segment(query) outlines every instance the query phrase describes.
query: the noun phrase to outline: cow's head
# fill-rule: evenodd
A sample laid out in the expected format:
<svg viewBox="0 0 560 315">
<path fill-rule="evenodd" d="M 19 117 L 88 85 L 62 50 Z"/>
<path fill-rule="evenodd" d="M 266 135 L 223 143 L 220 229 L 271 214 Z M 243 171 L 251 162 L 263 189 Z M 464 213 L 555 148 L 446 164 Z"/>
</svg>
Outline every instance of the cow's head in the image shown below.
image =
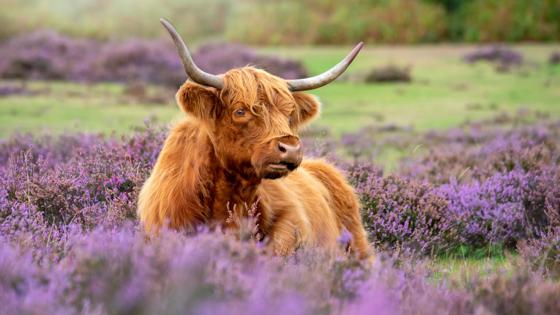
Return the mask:
<svg viewBox="0 0 560 315">
<path fill-rule="evenodd" d="M 294 80 L 285 80 L 258 69 L 247 67 L 231 70 L 222 75 L 207 74 L 196 66 L 184 42 L 170 23 L 162 19 L 163 24 L 171 35 L 176 45 L 184 67 L 191 81 L 187 81 L 179 90 L 176 96 L 178 104 L 190 116 L 202 122 L 206 129 L 222 166 L 246 178 L 262 178 L 273 179 L 283 177 L 300 165 L 302 158 L 302 150 L 298 133 L 298 129 L 308 123 L 319 114 L 320 105 L 315 97 L 299 91 L 310 90 L 328 84 L 344 72 L 362 47 L 362 43 L 358 44 L 349 55 L 338 64 L 323 74 L 309 78 Z"/>
</svg>

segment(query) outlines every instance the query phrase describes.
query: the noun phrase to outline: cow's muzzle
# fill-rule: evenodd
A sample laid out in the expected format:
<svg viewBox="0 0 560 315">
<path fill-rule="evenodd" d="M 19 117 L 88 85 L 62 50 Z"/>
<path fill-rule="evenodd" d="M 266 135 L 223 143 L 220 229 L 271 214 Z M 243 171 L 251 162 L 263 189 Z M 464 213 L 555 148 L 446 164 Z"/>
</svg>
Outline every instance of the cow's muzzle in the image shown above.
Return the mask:
<svg viewBox="0 0 560 315">
<path fill-rule="evenodd" d="M 268 179 L 273 179 L 282 177 L 294 170 L 301 164 L 303 153 L 302 155 L 301 144 L 298 138 L 294 136 L 285 136 L 272 140 L 270 146 L 273 152 L 269 163 L 264 166 L 264 177 Z"/>
</svg>

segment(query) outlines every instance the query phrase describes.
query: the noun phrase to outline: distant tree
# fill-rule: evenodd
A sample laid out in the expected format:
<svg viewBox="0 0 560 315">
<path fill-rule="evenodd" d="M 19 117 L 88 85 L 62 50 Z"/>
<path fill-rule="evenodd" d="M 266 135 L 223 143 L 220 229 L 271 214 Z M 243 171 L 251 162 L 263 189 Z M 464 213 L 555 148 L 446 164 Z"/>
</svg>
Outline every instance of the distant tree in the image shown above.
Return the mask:
<svg viewBox="0 0 560 315">
<path fill-rule="evenodd" d="M 437 4 L 441 5 L 445 8 L 447 12 L 452 13 L 453 13 L 459 10 L 463 5 L 467 3 L 472 2 L 472 0 L 424 0 L 424 2 Z"/>
</svg>

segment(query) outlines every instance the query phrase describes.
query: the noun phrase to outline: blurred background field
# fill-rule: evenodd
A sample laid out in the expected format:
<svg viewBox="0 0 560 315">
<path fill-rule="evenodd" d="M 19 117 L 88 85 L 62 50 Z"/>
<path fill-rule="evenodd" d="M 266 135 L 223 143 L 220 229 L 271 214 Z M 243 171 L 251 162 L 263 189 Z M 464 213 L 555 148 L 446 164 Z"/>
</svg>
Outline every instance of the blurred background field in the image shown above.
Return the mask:
<svg viewBox="0 0 560 315">
<path fill-rule="evenodd" d="M 520 107 L 559 115 L 560 81 L 560 65 L 549 64 L 549 56 L 560 48 L 557 44 L 521 44 L 511 48 L 525 56 L 524 64 L 505 72 L 496 71 L 495 63 L 485 62 L 471 64 L 463 61 L 463 56 L 478 49 L 472 45 L 381 46 L 370 44 L 359 56 L 346 75 L 331 85 L 311 92 L 323 101 L 323 113 L 316 124 L 329 127 L 337 134 L 356 130 L 366 125 L 397 125 L 422 130 L 448 128 L 470 120 L 486 118 L 501 112 L 516 112 Z M 17 132 L 51 131 L 57 133 L 68 131 L 85 131 L 109 133 L 113 131 L 122 133 L 143 125 L 144 119 L 154 119 L 164 124 L 182 114 L 174 104 L 174 87 L 142 86 L 136 93 L 124 83 L 91 83 L 85 84 L 60 81 L 32 81 L 24 83 L 16 79 L 1 81 L 0 86 L 17 88 L 24 85 L 28 93 L 0 96 L 0 134 L 4 137 Z M 260 53 L 301 61 L 310 74 L 316 74 L 327 69 L 348 52 L 350 46 L 338 47 L 288 48 L 284 47 L 255 48 Z M 386 65 L 410 68 L 411 82 L 397 82 L 367 83 L 362 80 L 371 70 Z M 158 96 L 151 97 L 143 94 L 154 94 Z"/>
<path fill-rule="evenodd" d="M 210 38 L 264 45 L 289 45 L 350 44 L 362 39 L 377 43 L 466 42 L 557 41 L 560 35 L 560 12 L 558 0 L 521 1 L 517 0 L 351 0 L 342 2 L 335 0 L 270 1 L 252 0 L 192 0 L 188 1 L 174 0 L 115 0 L 82 0 L 69 2 L 62 0 L 2 0 L 0 39 L 47 27 L 72 36 L 103 39 L 137 37 L 158 37 L 162 34 L 159 25 L 153 22 L 164 16 L 175 23 L 178 29 L 190 42 Z"/>
<path fill-rule="evenodd" d="M 560 54 L 560 2 L 556 0 L 538 1 L 480 1 L 438 0 L 352 1 L 341 3 L 331 0 L 285 1 L 222 0 L 192 1 L 116 1 L 86 0 L 70 2 L 33 0 L 22 1 L 2 0 L 0 50 L 3 58 L 0 63 L 0 136 L 5 137 L 16 132 L 49 131 L 55 133 L 81 131 L 124 133 L 142 125 L 145 118 L 166 123 L 181 114 L 173 104 L 173 92 L 184 78 L 172 46 L 157 19 L 165 16 L 174 23 L 195 51 L 202 46 L 197 59 L 205 69 L 222 72 L 232 66 L 257 65 L 290 78 L 320 73 L 335 63 L 358 41 L 366 41 L 366 47 L 344 77 L 325 88 L 313 91 L 324 103 L 323 114 L 317 125 L 328 126 L 336 134 L 357 130 L 366 125 L 396 125 L 423 130 L 455 126 L 466 121 L 481 119 L 502 111 L 510 112 L 525 108 L 559 114 L 560 62 L 553 62 L 554 54 Z M 471 54 L 481 54 L 483 62 L 466 62 Z M 524 42 L 497 46 L 494 42 Z"/>
</svg>

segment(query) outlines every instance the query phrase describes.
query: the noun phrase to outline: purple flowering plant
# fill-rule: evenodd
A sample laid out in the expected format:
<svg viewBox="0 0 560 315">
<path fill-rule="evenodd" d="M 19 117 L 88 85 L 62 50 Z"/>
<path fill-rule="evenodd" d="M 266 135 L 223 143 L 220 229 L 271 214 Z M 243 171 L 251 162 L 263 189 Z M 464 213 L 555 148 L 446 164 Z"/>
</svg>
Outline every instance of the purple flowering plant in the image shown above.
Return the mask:
<svg viewBox="0 0 560 315">
<path fill-rule="evenodd" d="M 14 37 L 4 43 L 0 43 L 0 78 L 12 79 L 67 80 L 82 82 L 119 82 L 132 83 L 139 82 L 156 84 L 176 88 L 186 79 L 173 44 L 168 40 L 131 39 L 122 41 L 113 41 L 103 42 L 71 38 L 52 31 L 42 30 Z M 194 53 L 194 59 L 205 71 L 220 74 L 234 67 L 252 65 L 266 70 L 276 75 L 289 79 L 306 77 L 307 73 L 301 62 L 261 54 L 249 47 L 238 44 L 222 43 L 212 43 L 201 46 Z"/>
<path fill-rule="evenodd" d="M 251 314 L 413 314 L 512 314 L 556 314 L 559 306 L 560 284 L 554 280 L 560 273 L 560 122 L 541 117 L 529 122 L 515 116 L 468 124 L 452 130 L 419 133 L 395 126 L 369 127 L 338 139 L 325 130 L 308 130 L 303 139 L 308 155 L 331 159 L 344 171 L 362 202 L 362 221 L 378 254 L 374 263 L 359 261 L 343 252 L 351 238 L 344 232 L 339 239 L 341 251 L 334 255 L 315 249 L 302 249 L 290 258 L 271 257 L 253 237 L 201 229 L 195 236 L 175 231 L 163 231 L 158 237 L 148 238 L 138 224 L 135 212 L 138 192 L 154 164 L 168 131 L 150 126 L 123 137 L 82 134 L 55 136 L 17 135 L 0 141 L 0 314 L 123 314 L 214 314 L 218 313 Z M 103 44 L 94 56 L 87 53 L 97 42 L 78 42 L 51 32 L 8 41 L 0 49 L 7 52 L 0 62 L 1 76 L 28 79 L 110 80 L 125 81 L 136 78 L 159 84 L 175 85 L 182 81 L 175 53 L 164 45 L 141 41 Z M 462 247 L 481 249 L 495 246 L 517 253 L 526 266 L 513 271 L 513 275 L 498 274 L 488 279 L 471 278 L 463 286 L 437 280 L 420 262 L 425 258 L 436 258 Z M 240 58 L 222 66 L 225 70 L 237 62 L 292 71 L 285 77 L 305 75 L 300 65 L 259 56 L 246 47 L 213 45 L 200 48 L 204 55 L 219 58 L 230 48 Z M 412 146 L 426 148 L 418 154 L 406 154 L 390 174 L 375 163 L 381 152 L 389 147 L 409 153 Z M 72 60 L 78 55 L 85 61 L 73 68 Z M 209 69 L 214 62 L 208 61 L 208 71 L 219 73 L 221 68 Z"/>
</svg>

